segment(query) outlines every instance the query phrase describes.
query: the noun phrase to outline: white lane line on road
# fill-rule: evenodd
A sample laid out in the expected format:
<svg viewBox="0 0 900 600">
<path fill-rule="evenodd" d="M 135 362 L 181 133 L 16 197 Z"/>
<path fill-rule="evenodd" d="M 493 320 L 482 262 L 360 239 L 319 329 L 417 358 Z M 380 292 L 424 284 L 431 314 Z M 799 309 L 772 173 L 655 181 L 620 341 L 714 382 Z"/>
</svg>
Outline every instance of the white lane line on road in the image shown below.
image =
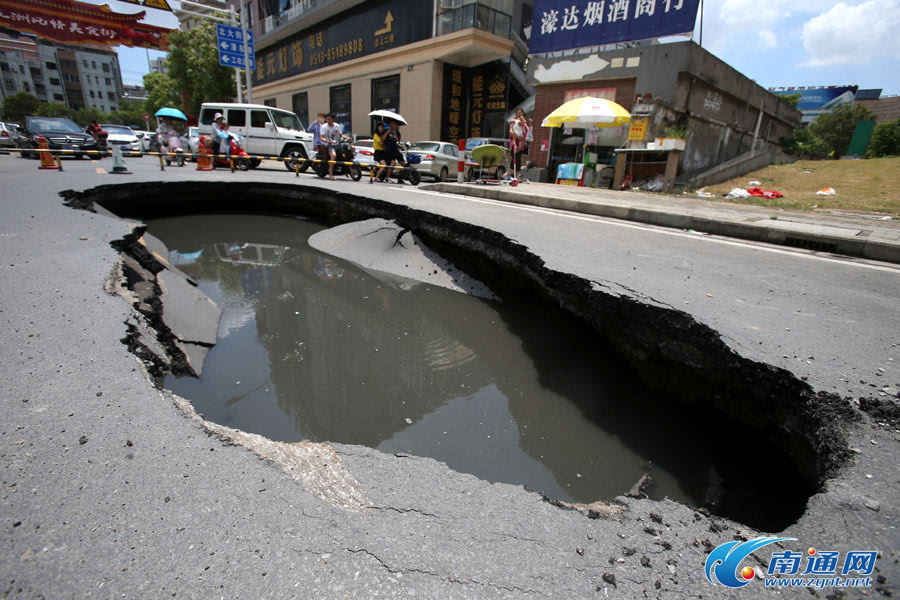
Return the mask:
<svg viewBox="0 0 900 600">
<path fill-rule="evenodd" d="M 808 250 L 776 247 L 764 242 L 723 238 L 714 234 L 690 233 L 683 230 L 670 228 L 649 224 L 642 224 L 594 215 L 586 215 L 558 209 L 551 209 L 497 200 L 480 198 L 456 194 L 447 194 L 426 190 L 409 189 L 404 191 L 437 196 L 444 198 L 450 197 L 478 203 L 511 208 L 571 219 L 593 222 L 644 231 L 651 230 L 657 233 L 705 242 L 710 242 L 803 258 L 886 272 L 897 274 L 900 270 L 900 266 L 872 264 L 858 261 L 865 260 L 853 257 L 835 256 L 821 256 Z"/>
</svg>

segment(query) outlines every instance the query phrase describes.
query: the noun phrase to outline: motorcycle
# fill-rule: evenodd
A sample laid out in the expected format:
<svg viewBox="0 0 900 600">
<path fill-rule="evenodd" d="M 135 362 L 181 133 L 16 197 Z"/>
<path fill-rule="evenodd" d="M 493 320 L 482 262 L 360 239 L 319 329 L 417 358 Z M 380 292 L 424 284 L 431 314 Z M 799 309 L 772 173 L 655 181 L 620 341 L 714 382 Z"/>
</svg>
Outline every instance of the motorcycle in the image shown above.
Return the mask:
<svg viewBox="0 0 900 600">
<path fill-rule="evenodd" d="M 167 166 L 174 162 L 178 167 L 183 167 L 185 163 L 184 151 L 180 136 L 174 132 L 170 132 L 165 143 L 167 155 L 165 161 Z M 174 157 L 170 156 L 169 153 L 175 153 Z"/>
<path fill-rule="evenodd" d="M 391 174 L 396 176 L 399 183 L 407 179 L 412 185 L 417 186 L 421 181 L 421 174 L 413 165 L 417 164 L 421 162 L 421 157 L 417 154 L 408 154 L 408 143 L 401 143 L 398 148 L 400 157 L 397 161 L 398 165 L 403 168 L 394 167 Z M 385 181 L 386 177 L 379 180 Z"/>
<path fill-rule="evenodd" d="M 165 163 L 168 167 L 173 161 L 178 166 L 184 166 L 185 162 L 184 152 L 180 138 L 176 133 L 167 134 L 157 133 L 156 137 L 151 139 L 149 146 L 149 152 L 154 153 L 167 153 L 164 157 Z M 170 156 L 169 153 L 176 153 L 175 157 Z"/>
<path fill-rule="evenodd" d="M 333 171 L 333 175 L 346 175 L 354 181 L 359 181 L 362 176 L 362 171 L 359 165 L 355 161 L 355 152 L 352 146 L 347 142 L 343 142 L 337 145 L 336 152 L 335 163 Z M 320 178 L 328 177 L 330 156 L 326 145 L 321 145 L 318 150 L 317 158 L 320 162 L 314 163 L 313 168 Z M 347 166 L 348 162 L 354 163 Z"/>
<path fill-rule="evenodd" d="M 242 138 L 231 133 L 229 140 L 230 148 L 230 155 L 235 167 L 242 171 L 246 171 L 252 168 L 252 157 L 244 150 Z M 227 155 L 221 154 L 216 155 L 214 167 L 220 167 L 231 168 Z"/>
</svg>

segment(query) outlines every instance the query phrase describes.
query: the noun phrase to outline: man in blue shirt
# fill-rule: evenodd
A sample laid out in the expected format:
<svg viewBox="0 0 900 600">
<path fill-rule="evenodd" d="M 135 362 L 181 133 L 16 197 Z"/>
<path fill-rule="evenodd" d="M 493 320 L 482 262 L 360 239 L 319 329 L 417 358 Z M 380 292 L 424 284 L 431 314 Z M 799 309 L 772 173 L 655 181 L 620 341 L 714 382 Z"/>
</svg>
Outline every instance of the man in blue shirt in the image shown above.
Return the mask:
<svg viewBox="0 0 900 600">
<path fill-rule="evenodd" d="M 321 144 L 320 129 L 325 122 L 325 114 L 321 111 L 317 116 L 317 120 L 310 124 L 306 131 L 313 134 L 313 149 L 317 151 Z"/>
</svg>

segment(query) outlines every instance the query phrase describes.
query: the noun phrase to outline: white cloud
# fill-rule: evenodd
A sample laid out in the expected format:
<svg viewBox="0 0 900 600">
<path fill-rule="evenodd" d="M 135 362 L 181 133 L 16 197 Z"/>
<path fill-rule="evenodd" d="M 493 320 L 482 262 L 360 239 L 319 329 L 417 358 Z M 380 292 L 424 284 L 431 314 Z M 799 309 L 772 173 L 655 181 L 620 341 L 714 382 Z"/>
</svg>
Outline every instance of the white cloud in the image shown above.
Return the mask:
<svg viewBox="0 0 900 600">
<path fill-rule="evenodd" d="M 799 66 L 819 66 L 866 64 L 873 60 L 900 58 L 900 38 L 897 28 L 900 23 L 900 0 L 870 0 L 855 6 L 849 6 L 841 2 L 805 23 L 802 32 L 803 44 L 809 58 Z"/>
<path fill-rule="evenodd" d="M 777 45 L 778 39 L 775 33 L 768 29 L 762 29 L 757 34 L 757 38 L 760 44 L 764 48 L 773 48 Z"/>
</svg>

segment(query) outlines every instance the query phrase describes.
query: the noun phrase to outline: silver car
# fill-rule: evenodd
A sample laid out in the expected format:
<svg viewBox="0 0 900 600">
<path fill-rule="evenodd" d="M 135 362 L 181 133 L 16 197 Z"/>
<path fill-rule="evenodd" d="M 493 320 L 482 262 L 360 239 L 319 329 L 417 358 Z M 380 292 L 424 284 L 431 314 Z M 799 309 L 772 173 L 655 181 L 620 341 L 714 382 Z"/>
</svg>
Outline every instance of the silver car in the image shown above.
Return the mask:
<svg viewBox="0 0 900 600">
<path fill-rule="evenodd" d="M 189 160 L 196 162 L 199 151 L 199 127 L 193 126 L 188 128 L 187 136 L 189 151 L 192 156 L 188 157 Z"/>
<path fill-rule="evenodd" d="M 446 181 L 451 173 L 455 175 L 458 171 L 458 164 L 461 159 L 457 146 L 449 142 L 433 141 L 420 141 L 409 146 L 408 155 L 418 155 L 420 159 L 419 163 L 415 165 L 421 175 L 431 177 L 440 182 Z"/>
<path fill-rule="evenodd" d="M 16 147 L 16 138 L 18 137 L 17 126 L 9 123 L 0 122 L 0 149 Z"/>
<path fill-rule="evenodd" d="M 123 155 L 134 156 L 141 157 L 143 152 L 141 141 L 130 127 L 114 124 L 101 124 L 102 130 L 108 133 L 107 141 L 110 146 L 115 145 L 119 146 Z"/>
<path fill-rule="evenodd" d="M 366 166 L 375 164 L 374 158 L 373 139 L 359 139 L 352 143 L 352 145 L 355 152 L 355 160 L 362 166 Z M 364 168 L 364 174 L 367 174 L 367 170 Z"/>
</svg>

